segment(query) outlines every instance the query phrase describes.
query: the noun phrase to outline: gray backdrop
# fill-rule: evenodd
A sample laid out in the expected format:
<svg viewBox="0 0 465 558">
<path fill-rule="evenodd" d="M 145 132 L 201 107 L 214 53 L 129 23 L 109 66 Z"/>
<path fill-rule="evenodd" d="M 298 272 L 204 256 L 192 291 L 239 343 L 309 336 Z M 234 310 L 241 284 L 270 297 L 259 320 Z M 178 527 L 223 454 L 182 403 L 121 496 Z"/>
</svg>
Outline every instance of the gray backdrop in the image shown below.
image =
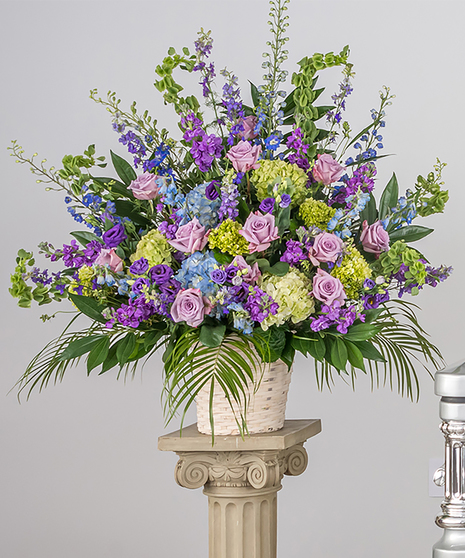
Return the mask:
<svg viewBox="0 0 465 558">
<path fill-rule="evenodd" d="M 42 325 L 38 317 L 52 308 L 19 309 L 6 292 L 18 247 L 32 249 L 43 239 L 58 245 L 71 240 L 67 233 L 77 227 L 66 212 L 62 194 L 44 191 L 25 167 L 16 166 L 5 149 L 16 138 L 26 150 L 58 166 L 64 153 L 78 154 L 92 142 L 107 157 L 110 148 L 125 156 L 106 111 L 88 99 L 89 89 L 116 90 L 126 108 L 134 99 L 168 127 L 176 125 L 171 107 L 165 107 L 153 85 L 154 69 L 170 47 L 192 46 L 199 28 L 211 29 L 215 40 L 213 56 L 218 69 L 226 66 L 237 73 L 248 100 L 247 78 L 260 83 L 262 54 L 267 37 L 267 1 L 193 1 L 149 2 L 0 2 L 1 96 L 0 148 L 2 187 L 2 372 L 0 376 L 1 416 L 0 556 L 7 558 L 144 558 L 163 556 L 207 556 L 207 502 L 200 490 L 191 492 L 176 486 L 172 477 L 176 456 L 156 451 L 157 437 L 178 427 L 177 422 L 164 429 L 160 400 L 162 370 L 157 357 L 132 381 L 116 381 L 114 373 L 86 378 L 84 365 L 69 371 L 64 381 L 18 405 L 15 392 L 7 394 L 33 355 L 65 325 L 66 315 Z M 354 130 L 368 123 L 370 109 L 378 106 L 378 89 L 386 83 L 398 97 L 386 116 L 385 153 L 396 154 L 379 163 L 378 190 L 395 170 L 402 190 L 413 186 L 417 173 L 427 174 L 438 156 L 449 164 L 444 173 L 451 196 L 447 212 L 422 222 L 438 230 L 418 244 L 434 264 L 446 263 L 455 267 L 454 276 L 434 290 L 427 287 L 415 301 L 422 305 L 421 320 L 449 363 L 465 358 L 463 318 L 464 305 L 463 209 L 465 205 L 463 178 L 464 2 L 430 2 L 292 1 L 288 68 L 292 73 L 298 60 L 317 51 L 339 50 L 349 43 L 357 74 L 347 110 Z M 442 437 L 438 430 L 437 401 L 429 375 L 418 365 L 422 388 L 419 404 L 411 403 L 386 386 L 372 391 L 369 378 L 360 373 L 355 392 L 338 378 L 332 391 L 317 391 L 312 363 L 297 356 L 288 407 L 288 418 L 322 418 L 324 432 L 307 444 L 310 460 L 307 472 L 300 478 L 285 479 L 279 498 L 279 554 L 284 557 L 318 556 L 354 558 L 427 556 L 442 532 L 433 524 L 441 500 L 428 498 L 428 460 L 442 455 Z M 328 101 L 340 79 L 338 68 L 322 74 Z M 197 76 L 184 82 L 200 97 Z"/>
</svg>

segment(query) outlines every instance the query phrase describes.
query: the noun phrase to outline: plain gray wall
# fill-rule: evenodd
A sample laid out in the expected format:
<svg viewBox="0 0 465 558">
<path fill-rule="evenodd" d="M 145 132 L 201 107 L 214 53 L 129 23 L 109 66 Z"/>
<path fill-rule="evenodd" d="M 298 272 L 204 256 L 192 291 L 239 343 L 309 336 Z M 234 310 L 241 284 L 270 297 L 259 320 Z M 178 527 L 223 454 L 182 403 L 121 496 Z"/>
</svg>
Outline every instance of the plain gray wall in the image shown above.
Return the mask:
<svg viewBox="0 0 465 558">
<path fill-rule="evenodd" d="M 105 110 L 88 99 L 89 89 L 116 90 L 126 108 L 135 99 L 165 126 L 175 127 L 173 113 L 153 87 L 154 69 L 170 47 L 191 46 L 200 27 L 213 30 L 216 69 L 226 66 L 238 74 L 248 100 L 247 78 L 260 84 L 268 6 L 266 1 L 170 1 L 142 2 L 0 2 L 1 89 L 0 162 L 2 189 L 2 324 L 0 520 L 0 555 L 4 558 L 147 558 L 166 556 L 207 556 L 207 501 L 200 491 L 186 491 L 173 483 L 176 456 L 156 451 L 157 437 L 178 427 L 177 422 L 164 429 L 160 400 L 162 376 L 159 358 L 154 359 L 134 381 L 116 381 L 114 373 L 86 378 L 84 365 L 69 371 L 62 385 L 52 386 L 19 405 L 14 391 L 7 395 L 32 356 L 65 325 L 66 315 L 42 325 L 38 317 L 52 308 L 19 309 L 6 291 L 18 247 L 32 249 L 43 239 L 60 246 L 76 227 L 66 212 L 62 194 L 46 192 L 25 167 L 16 166 L 5 150 L 12 138 L 58 167 L 64 153 L 77 154 L 94 142 L 99 154 L 109 155 L 109 148 L 126 156 Z M 292 73 L 298 60 L 317 51 L 338 51 L 348 43 L 357 75 L 347 109 L 354 130 L 368 124 L 370 108 L 378 106 L 378 90 L 386 83 L 397 96 L 386 117 L 385 152 L 396 155 L 379 162 L 378 191 L 395 169 L 402 189 L 413 186 L 417 173 L 427 174 L 438 156 L 449 164 L 444 173 L 451 197 L 446 213 L 422 222 L 438 230 L 418 244 L 434 264 L 454 265 L 454 276 L 434 290 L 427 287 L 415 301 L 422 305 L 421 321 L 449 363 L 465 358 L 464 329 L 464 251 L 463 108 L 465 43 L 463 38 L 464 2 L 291 1 L 291 19 L 288 68 Z M 288 418 L 322 418 L 324 432 L 307 444 L 310 460 L 307 472 L 299 478 L 285 480 L 279 499 L 279 555 L 283 557 L 372 558 L 427 556 L 442 532 L 433 524 L 441 500 L 428 497 L 428 460 L 442 455 L 442 439 L 432 381 L 419 365 L 422 389 L 419 403 L 413 404 L 385 387 L 371 391 L 369 378 L 360 373 L 355 392 L 339 379 L 331 392 L 317 390 L 311 362 L 297 357 L 288 406 Z M 327 101 L 341 79 L 338 69 L 322 73 L 321 83 L 328 85 Z M 195 78 L 185 80 L 200 97 Z"/>
</svg>

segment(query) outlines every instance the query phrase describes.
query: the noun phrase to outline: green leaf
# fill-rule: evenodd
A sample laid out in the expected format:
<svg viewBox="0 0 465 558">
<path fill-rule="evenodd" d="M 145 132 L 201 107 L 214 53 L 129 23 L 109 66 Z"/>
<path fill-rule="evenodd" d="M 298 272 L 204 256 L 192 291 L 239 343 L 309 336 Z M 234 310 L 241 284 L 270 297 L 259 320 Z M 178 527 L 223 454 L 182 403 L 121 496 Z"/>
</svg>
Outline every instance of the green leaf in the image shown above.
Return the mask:
<svg viewBox="0 0 465 558">
<path fill-rule="evenodd" d="M 316 107 L 318 114 L 317 118 L 314 120 L 317 120 L 324 116 L 328 112 L 334 109 L 334 106 L 318 106 L 320 107 Z"/>
<path fill-rule="evenodd" d="M 95 240 L 103 244 L 102 239 L 93 233 L 92 233 L 88 231 L 76 231 L 69 233 L 84 247 L 90 242 Z"/>
<path fill-rule="evenodd" d="M 125 337 L 118 341 L 116 351 L 116 355 L 118 362 L 123 367 L 128 361 L 134 351 L 136 343 L 136 335 L 132 332 L 128 332 Z"/>
<path fill-rule="evenodd" d="M 293 334 L 289 332 L 286 335 L 286 343 L 284 348 L 281 354 L 281 359 L 288 367 L 289 370 L 293 363 L 296 351 L 292 343 L 293 338 Z"/>
<path fill-rule="evenodd" d="M 100 185 L 104 186 L 108 190 L 112 192 L 123 196 L 131 199 L 135 199 L 133 194 L 124 183 L 120 182 L 117 180 L 112 178 L 98 177 L 94 177 L 93 181 Z"/>
<path fill-rule="evenodd" d="M 419 240 L 425 237 L 433 232 L 435 230 L 426 227 L 415 225 L 410 225 L 395 230 L 389 233 L 390 243 L 400 240 L 404 240 L 407 242 L 411 242 Z"/>
<path fill-rule="evenodd" d="M 91 335 L 93 336 L 84 337 L 71 342 L 68 345 L 60 355 L 58 360 L 63 361 L 73 359 L 81 356 L 92 350 L 96 343 L 98 343 L 102 338 L 107 336 L 99 335 Z"/>
<path fill-rule="evenodd" d="M 398 200 L 398 191 L 399 191 L 397 179 L 395 173 L 393 173 L 392 177 L 386 186 L 381 197 L 379 208 L 379 215 L 380 219 L 384 219 L 389 213 L 391 208 L 396 207 Z"/>
<path fill-rule="evenodd" d="M 364 341 L 371 338 L 381 331 L 381 327 L 373 325 L 369 323 L 360 323 L 352 326 L 348 328 L 348 332 L 344 336 L 344 338 L 353 341 Z"/>
<path fill-rule="evenodd" d="M 373 309 L 364 311 L 365 317 L 365 323 L 371 323 L 377 319 L 385 310 L 386 309 L 382 307 L 382 308 Z"/>
<path fill-rule="evenodd" d="M 130 164 L 126 160 L 111 151 L 110 150 L 112 162 L 116 172 L 125 185 L 129 186 L 131 182 L 137 178 L 137 176 L 134 170 Z"/>
<path fill-rule="evenodd" d="M 257 261 L 259 267 L 262 273 L 267 272 L 278 277 L 282 277 L 288 273 L 290 267 L 288 263 L 284 262 L 277 262 L 271 267 L 268 260 L 260 257 Z"/>
<path fill-rule="evenodd" d="M 290 206 L 289 206 L 285 208 L 280 210 L 278 216 L 277 220 L 276 225 L 278 228 L 278 232 L 281 237 L 283 235 L 285 231 L 289 229 L 290 219 Z"/>
<path fill-rule="evenodd" d="M 97 367 L 104 362 L 107 357 L 109 350 L 110 342 L 110 338 L 106 336 L 102 336 L 104 337 L 99 341 L 95 345 L 92 349 L 87 359 L 87 374 L 89 375 L 91 371 Z"/>
<path fill-rule="evenodd" d="M 298 336 L 292 336 L 292 342 L 291 340 L 292 347 L 296 350 L 300 352 L 305 356 L 310 352 L 309 346 L 315 344 L 317 340 L 313 338 L 305 338 Z"/>
<path fill-rule="evenodd" d="M 371 342 L 367 341 L 354 341 L 354 343 L 361 352 L 364 358 L 375 361 L 381 362 L 385 362 L 385 360 L 381 353 L 377 350 Z"/>
<path fill-rule="evenodd" d="M 97 302 L 95 299 L 81 295 L 71 293 L 67 293 L 70 299 L 81 312 L 96 321 L 101 323 L 105 323 L 109 321 L 102 316 L 102 312 L 105 307 Z"/>
<path fill-rule="evenodd" d="M 217 262 L 221 265 L 228 264 L 232 262 L 233 258 L 233 256 L 226 254 L 222 252 L 217 249 L 214 249 L 213 252 L 215 258 Z"/>
<path fill-rule="evenodd" d="M 102 364 L 102 368 L 100 372 L 99 371 L 99 375 L 104 373 L 113 368 L 118 364 L 118 360 L 116 354 L 117 345 L 115 342 L 109 349 L 107 356 L 105 360 Z"/>
<path fill-rule="evenodd" d="M 353 343 L 345 339 L 344 338 L 344 342 L 347 350 L 348 359 L 351 365 L 355 368 L 362 369 L 360 370 L 365 371 L 364 359 L 362 353 L 358 347 Z"/>
<path fill-rule="evenodd" d="M 253 335 L 255 347 L 256 347 L 257 351 L 264 362 L 274 362 L 280 358 L 286 344 L 286 336 L 283 330 L 273 325 L 266 331 L 261 330 L 261 328 L 256 328 Z"/>
<path fill-rule="evenodd" d="M 216 325 L 203 324 L 201 327 L 199 339 L 202 344 L 207 347 L 213 348 L 218 347 L 222 343 L 226 330 L 226 326 L 222 324 Z"/>
<path fill-rule="evenodd" d="M 151 224 L 151 221 L 139 213 L 132 202 L 124 200 L 115 200 L 116 214 L 121 217 L 128 217 L 132 221 L 137 224 L 146 226 Z"/>
<path fill-rule="evenodd" d="M 249 80 L 249 81 L 251 88 L 251 95 L 254 107 L 258 106 L 259 104 L 259 95 L 257 87 Z"/>
<path fill-rule="evenodd" d="M 368 202 L 365 207 L 360 214 L 360 220 L 361 224 L 366 220 L 370 226 L 372 224 L 377 220 L 378 213 L 376 207 L 376 202 L 374 196 L 370 192 L 370 198 Z"/>
<path fill-rule="evenodd" d="M 316 342 L 309 345 L 308 350 L 311 356 L 315 359 L 322 362 L 326 353 L 326 344 L 324 338 L 320 337 L 316 337 Z"/>
<path fill-rule="evenodd" d="M 331 353 L 331 359 L 334 366 L 339 370 L 343 370 L 345 369 L 348 357 L 348 352 L 345 343 L 339 338 L 335 338 L 332 340 Z"/>
</svg>

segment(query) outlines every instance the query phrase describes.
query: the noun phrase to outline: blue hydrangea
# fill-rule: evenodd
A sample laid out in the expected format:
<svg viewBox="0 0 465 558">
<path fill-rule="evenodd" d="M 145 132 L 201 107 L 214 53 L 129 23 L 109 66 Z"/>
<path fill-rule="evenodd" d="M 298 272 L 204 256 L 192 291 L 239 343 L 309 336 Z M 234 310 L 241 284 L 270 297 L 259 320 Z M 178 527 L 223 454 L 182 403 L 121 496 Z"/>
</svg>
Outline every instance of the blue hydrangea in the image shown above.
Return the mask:
<svg viewBox="0 0 465 558">
<path fill-rule="evenodd" d="M 218 285 L 210 280 L 210 273 L 216 268 L 218 264 L 211 251 L 204 253 L 197 251 L 182 262 L 181 268 L 173 278 L 180 282 L 183 289 L 192 288 L 199 288 L 203 296 L 214 295 L 218 289 Z"/>
<path fill-rule="evenodd" d="M 189 192 L 186 197 L 186 211 L 190 220 L 196 216 L 201 225 L 206 227 L 207 229 L 216 227 L 219 221 L 218 216 L 218 211 L 222 202 L 219 197 L 214 200 L 209 200 L 206 196 L 205 191 L 209 183 L 199 185 Z"/>
</svg>

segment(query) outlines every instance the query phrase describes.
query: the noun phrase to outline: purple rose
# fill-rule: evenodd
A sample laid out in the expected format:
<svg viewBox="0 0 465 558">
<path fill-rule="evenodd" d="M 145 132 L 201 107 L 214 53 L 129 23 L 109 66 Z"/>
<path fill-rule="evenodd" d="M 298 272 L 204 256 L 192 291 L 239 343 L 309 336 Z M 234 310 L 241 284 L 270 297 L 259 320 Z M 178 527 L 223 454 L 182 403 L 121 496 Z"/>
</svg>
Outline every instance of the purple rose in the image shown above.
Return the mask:
<svg viewBox="0 0 465 558">
<path fill-rule="evenodd" d="M 144 292 L 150 285 L 149 281 L 145 278 L 139 278 L 133 283 L 132 288 L 132 292 L 137 295 L 141 295 L 145 293 Z"/>
<path fill-rule="evenodd" d="M 136 199 L 145 200 L 150 200 L 156 198 L 159 194 L 160 184 L 164 179 L 148 172 L 144 172 L 144 173 L 131 182 L 127 189 L 132 190 L 133 194 Z"/>
<path fill-rule="evenodd" d="M 219 197 L 219 195 L 218 191 L 216 187 L 216 182 L 212 180 L 206 187 L 205 191 L 205 195 L 208 200 L 213 201 Z"/>
<path fill-rule="evenodd" d="M 316 180 L 326 185 L 328 185 L 340 179 L 346 171 L 345 167 L 341 166 L 330 154 L 320 154 L 313 168 L 313 175 Z"/>
<path fill-rule="evenodd" d="M 174 321 L 177 322 L 185 321 L 190 327 L 198 327 L 203 322 L 206 311 L 206 301 L 204 296 L 203 298 L 200 289 L 189 288 L 189 289 L 179 291 L 171 308 L 171 315 Z"/>
<path fill-rule="evenodd" d="M 275 199 L 271 197 L 267 198 L 266 198 L 260 203 L 259 208 L 261 212 L 265 214 L 268 213 L 272 213 L 275 203 Z"/>
<path fill-rule="evenodd" d="M 291 196 L 288 194 L 282 194 L 281 196 L 281 200 L 279 204 L 281 208 L 285 208 L 289 206 L 291 202 Z"/>
<path fill-rule="evenodd" d="M 143 275 L 148 270 L 149 266 L 148 261 L 144 258 L 140 258 L 140 259 L 133 262 L 129 269 L 130 272 L 134 275 Z"/>
<path fill-rule="evenodd" d="M 334 234 L 325 232 L 316 235 L 313 246 L 309 248 L 309 258 L 314 266 L 318 266 L 322 262 L 336 262 L 342 251 L 343 245 L 343 241 Z"/>
<path fill-rule="evenodd" d="M 152 282 L 158 285 L 160 285 L 166 282 L 170 279 L 173 274 L 173 269 L 169 266 L 164 264 L 160 264 L 154 266 L 150 268 L 148 274 Z"/>
<path fill-rule="evenodd" d="M 237 145 L 232 147 L 226 155 L 227 158 L 231 161 L 234 168 L 237 172 L 246 172 L 252 169 L 256 169 L 260 167 L 260 165 L 257 161 L 261 153 L 261 145 L 252 146 L 248 141 L 241 140 Z"/>
<path fill-rule="evenodd" d="M 114 248 L 118 246 L 121 242 L 127 238 L 125 232 L 124 225 L 118 224 L 113 227 L 104 233 L 102 237 L 104 241 L 107 248 Z"/>
<path fill-rule="evenodd" d="M 278 229 L 275 223 L 275 217 L 270 214 L 263 215 L 257 211 L 255 213 L 251 212 L 248 217 L 242 229 L 238 231 L 249 243 L 249 249 L 250 253 L 263 251 L 269 248 L 271 242 L 279 238 Z"/>
<path fill-rule="evenodd" d="M 315 298 L 325 304 L 330 305 L 337 301 L 342 304 L 346 296 L 343 286 L 339 279 L 332 276 L 320 268 L 318 268 L 317 272 L 313 279 L 313 289 L 312 293 Z"/>
<path fill-rule="evenodd" d="M 360 236 L 360 240 L 363 246 L 363 249 L 367 252 L 375 254 L 378 259 L 381 252 L 389 250 L 389 234 L 384 229 L 382 224 L 379 220 L 369 226 L 365 219 L 362 226 L 363 230 Z"/>
<path fill-rule="evenodd" d="M 176 234 L 174 239 L 168 239 L 168 242 L 176 249 L 184 253 L 193 253 L 202 250 L 206 245 L 208 238 L 208 234 L 205 234 L 205 227 L 201 225 L 197 218 L 195 216 L 191 221 L 186 224 L 181 226 L 177 229 Z"/>
<path fill-rule="evenodd" d="M 218 268 L 213 270 L 210 273 L 210 277 L 212 281 L 218 284 L 223 284 L 227 279 L 227 272 L 222 269 Z"/>
</svg>

